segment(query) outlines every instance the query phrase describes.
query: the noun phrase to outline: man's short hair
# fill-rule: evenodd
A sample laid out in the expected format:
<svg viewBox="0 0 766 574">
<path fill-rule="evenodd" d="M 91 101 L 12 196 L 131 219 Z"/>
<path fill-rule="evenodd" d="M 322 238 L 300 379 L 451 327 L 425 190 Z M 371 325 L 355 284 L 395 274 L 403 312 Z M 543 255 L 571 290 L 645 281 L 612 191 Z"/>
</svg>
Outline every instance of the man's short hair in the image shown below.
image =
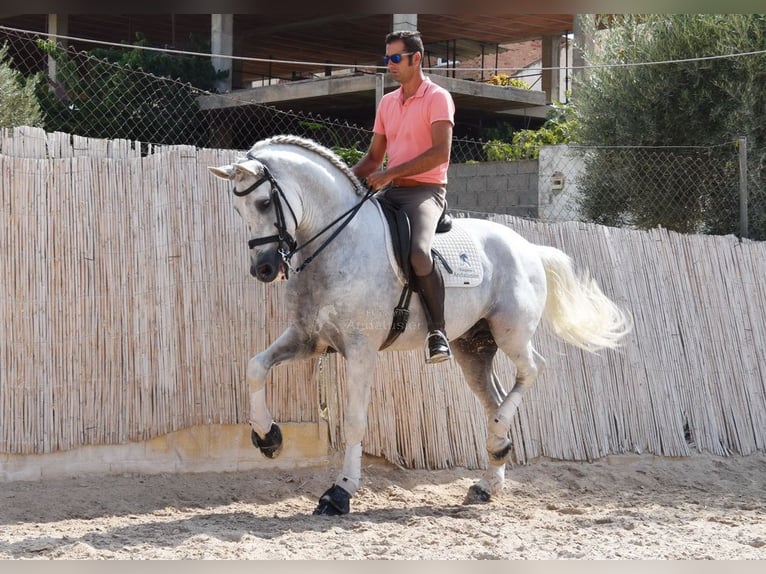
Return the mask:
<svg viewBox="0 0 766 574">
<path fill-rule="evenodd" d="M 408 52 L 419 52 L 421 56 L 425 53 L 420 31 L 395 31 L 390 33 L 386 36 L 385 43 L 387 45 L 395 41 L 400 40 L 404 43 L 405 49 Z"/>
</svg>

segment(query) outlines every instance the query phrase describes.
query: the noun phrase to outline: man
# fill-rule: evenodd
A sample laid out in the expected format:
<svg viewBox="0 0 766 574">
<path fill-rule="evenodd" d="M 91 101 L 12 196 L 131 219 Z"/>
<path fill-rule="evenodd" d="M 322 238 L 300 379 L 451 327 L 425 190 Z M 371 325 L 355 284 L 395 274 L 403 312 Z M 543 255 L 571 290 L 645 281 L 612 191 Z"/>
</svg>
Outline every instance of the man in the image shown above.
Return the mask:
<svg viewBox="0 0 766 574">
<path fill-rule="evenodd" d="M 422 70 L 424 50 L 419 32 L 400 31 L 387 34 L 385 62 L 389 72 L 400 85 L 398 89 L 383 96 L 376 112 L 372 141 L 366 154 L 352 169 L 359 179 L 366 178 L 367 184 L 407 213 L 410 219 L 411 237 L 410 263 L 413 274 L 413 287 L 419 294 L 425 308 L 429 332 L 426 345 L 426 362 L 435 363 L 450 359 L 452 355 L 445 331 L 443 277 L 430 252 L 437 224 L 446 206 L 446 187 L 454 120 L 454 103 L 450 94 L 425 76 Z M 386 155 L 388 160 L 386 169 L 381 169 Z"/>
</svg>

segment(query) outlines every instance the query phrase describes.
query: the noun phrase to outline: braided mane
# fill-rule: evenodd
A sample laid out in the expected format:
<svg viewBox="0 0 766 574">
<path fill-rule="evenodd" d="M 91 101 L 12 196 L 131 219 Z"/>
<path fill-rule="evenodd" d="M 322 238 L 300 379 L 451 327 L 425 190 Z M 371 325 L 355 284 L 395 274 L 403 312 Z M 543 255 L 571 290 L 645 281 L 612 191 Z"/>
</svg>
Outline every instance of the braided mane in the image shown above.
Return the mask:
<svg viewBox="0 0 766 574">
<path fill-rule="evenodd" d="M 252 146 L 248 153 L 254 155 L 258 151 L 271 145 L 283 144 L 290 145 L 294 145 L 313 152 L 328 160 L 334 166 L 346 175 L 353 185 L 357 195 L 362 196 L 366 193 L 366 190 L 355 174 L 351 170 L 348 166 L 336 153 L 313 140 L 293 135 L 277 135 L 258 142 Z"/>
</svg>

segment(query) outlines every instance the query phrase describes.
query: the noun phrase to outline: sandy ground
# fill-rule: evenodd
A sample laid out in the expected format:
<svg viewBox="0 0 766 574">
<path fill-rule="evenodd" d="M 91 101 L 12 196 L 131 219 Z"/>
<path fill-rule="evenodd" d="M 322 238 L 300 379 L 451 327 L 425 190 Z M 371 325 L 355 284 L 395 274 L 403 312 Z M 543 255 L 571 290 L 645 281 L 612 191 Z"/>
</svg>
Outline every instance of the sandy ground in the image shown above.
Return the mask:
<svg viewBox="0 0 766 574">
<path fill-rule="evenodd" d="M 399 469 L 379 459 L 365 458 L 363 486 L 352 501 L 352 514 L 342 517 L 311 516 L 318 498 L 331 483 L 335 470 L 326 467 L 274 472 L 101 476 L 0 484 L 0 559 L 480 559 L 766 559 L 766 453 L 746 457 L 670 459 L 650 457 L 612 457 L 591 463 L 539 461 L 509 469 L 505 492 L 487 505 L 463 506 L 465 492 L 478 476 L 477 470 L 417 471 Z"/>
</svg>

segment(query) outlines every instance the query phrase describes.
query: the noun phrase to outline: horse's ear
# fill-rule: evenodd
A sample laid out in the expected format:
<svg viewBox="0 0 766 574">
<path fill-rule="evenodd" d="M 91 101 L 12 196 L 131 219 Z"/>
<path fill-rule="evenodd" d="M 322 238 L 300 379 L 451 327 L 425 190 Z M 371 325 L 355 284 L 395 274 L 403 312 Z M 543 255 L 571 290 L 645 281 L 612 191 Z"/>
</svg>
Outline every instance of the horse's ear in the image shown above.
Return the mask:
<svg viewBox="0 0 766 574">
<path fill-rule="evenodd" d="M 225 166 L 215 167 L 208 166 L 209 171 L 217 177 L 229 180 L 233 179 L 236 173 L 236 168 L 232 165 L 223 165 Z"/>
</svg>

